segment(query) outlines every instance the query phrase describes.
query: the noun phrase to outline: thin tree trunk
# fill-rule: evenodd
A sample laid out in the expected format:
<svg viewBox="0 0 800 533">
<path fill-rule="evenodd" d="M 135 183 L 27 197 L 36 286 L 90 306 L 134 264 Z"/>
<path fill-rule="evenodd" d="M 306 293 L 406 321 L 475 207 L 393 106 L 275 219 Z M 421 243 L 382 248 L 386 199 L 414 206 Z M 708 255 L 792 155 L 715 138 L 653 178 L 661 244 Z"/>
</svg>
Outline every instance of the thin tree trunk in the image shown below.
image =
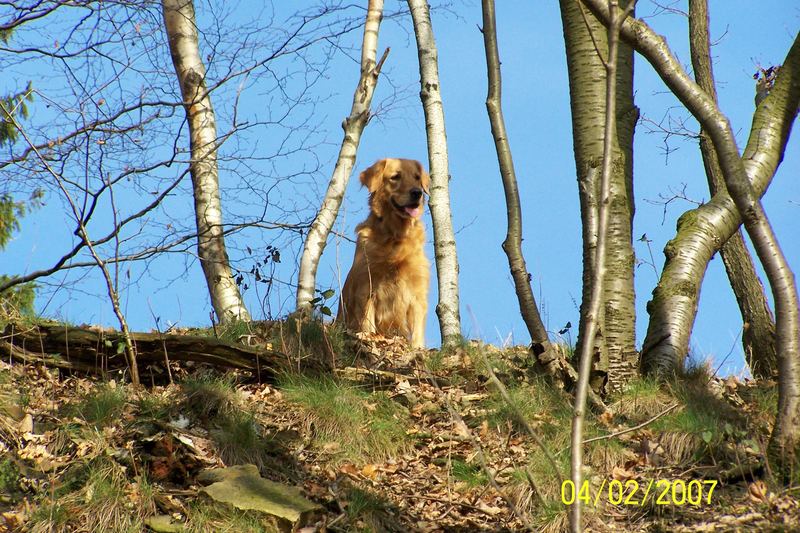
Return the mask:
<svg viewBox="0 0 800 533">
<path fill-rule="evenodd" d="M 633 102 L 633 50 L 621 42 L 616 62 L 616 134 L 612 139 L 612 169 L 610 189 L 608 240 L 606 252 L 606 280 L 602 307 L 596 317 L 598 329 L 594 344 L 592 388 L 600 393 L 606 380 L 608 390 L 620 390 L 637 372 L 638 353 L 635 344 L 635 309 L 634 278 L 635 256 L 632 244 L 632 223 L 634 211 L 633 186 L 633 137 L 638 111 Z M 576 0 L 560 0 L 567 56 L 575 158 L 581 211 L 583 242 L 583 283 L 580 331 L 584 331 L 590 298 L 595 281 L 595 254 L 597 243 L 600 196 L 599 184 L 605 131 L 606 72 L 597 48 L 605 55 L 608 48 L 606 32 L 602 24 Z M 579 353 L 585 339 L 581 335 L 578 344 Z"/>
<path fill-rule="evenodd" d="M 449 183 L 450 178 L 445 123 L 438 71 L 438 55 L 431 23 L 429 6 L 427 0 L 408 0 L 413 22 L 418 51 L 421 89 L 420 94 L 425 116 L 431 182 L 429 202 L 433 224 L 435 258 L 437 269 L 439 300 L 435 311 L 438 315 L 443 346 L 451 345 L 459 341 L 461 337 L 458 280 L 459 269 L 450 206 Z"/>
<path fill-rule="evenodd" d="M 163 16 L 173 63 L 179 83 L 189 126 L 191 158 L 190 169 L 193 186 L 195 214 L 198 236 L 198 254 L 208 287 L 212 305 L 220 322 L 251 319 L 233 277 L 224 240 L 217 165 L 217 139 L 215 117 L 210 97 L 205 84 L 206 71 L 200 56 L 194 6 L 192 0 L 162 0 Z"/>
<path fill-rule="evenodd" d="M 486 105 L 496 149 L 505 196 L 507 212 L 507 235 L 502 247 L 507 256 L 522 316 L 531 338 L 532 343 L 540 345 L 542 350 L 549 346 L 549 338 L 541 318 L 530 283 L 531 277 L 527 269 L 521 247 L 522 235 L 522 217 L 516 176 L 510 147 L 503 117 L 501 95 L 502 89 L 499 53 L 497 44 L 494 0 L 482 0 L 483 22 L 483 33 L 487 64 L 488 90 Z"/>
<path fill-rule="evenodd" d="M 769 455 L 786 482 L 795 464 L 796 452 L 800 443 L 800 312 L 794 276 L 779 246 L 759 199 L 782 157 L 800 102 L 800 33 L 796 37 L 781 68 L 771 92 L 757 108 L 753 130 L 759 132 L 756 149 L 752 149 L 749 143 L 744 155 L 740 157 L 730 123 L 705 92 L 692 81 L 672 54 L 665 41 L 641 21 L 633 21 L 622 26 L 622 36 L 648 60 L 665 83 L 709 133 L 718 157 L 728 191 L 735 201 L 735 227 L 726 234 L 718 234 L 722 239 L 718 246 L 733 234 L 742 219 L 768 277 L 775 303 L 779 381 L 778 411 L 769 446 Z M 584 0 L 602 20 L 609 22 L 608 12 L 599 0 Z M 766 174 L 769 170 L 763 188 L 759 180 L 760 174 Z"/>
<path fill-rule="evenodd" d="M 742 340 L 745 357 L 753 375 L 759 377 L 773 377 L 777 372 L 777 355 L 775 349 L 775 324 L 764 290 L 744 241 L 741 231 L 737 231 L 719 250 L 730 282 L 739 306 L 743 322 Z M 689 0 L 689 24 L 690 50 L 695 79 L 700 87 L 717 103 L 717 95 L 714 80 L 710 50 L 708 10 L 707 0 Z M 711 194 L 726 190 L 724 178 L 709 134 L 701 128 L 700 137 L 700 148 Z"/>
<path fill-rule="evenodd" d="M 594 256 L 595 278 L 581 331 L 583 342 L 580 346 L 579 377 L 575 398 L 571 437 L 571 479 L 577 493 L 582 486 L 583 470 L 583 427 L 594 348 L 595 336 L 599 328 L 598 317 L 601 312 L 605 291 L 606 264 L 607 260 L 606 247 L 610 239 L 609 230 L 612 200 L 613 146 L 617 133 L 616 95 L 619 35 L 619 29 L 629 12 L 620 8 L 616 0 L 608 0 L 610 15 L 607 33 L 607 55 L 604 61 L 601 55 L 603 50 L 596 51 L 604 65 L 606 74 L 604 126 L 602 160 L 599 194 L 598 219 L 596 247 Z M 572 532 L 579 533 L 582 529 L 581 512 L 582 508 L 580 499 L 576 499 L 570 510 L 570 527 Z"/>
<path fill-rule="evenodd" d="M 389 50 L 387 47 L 380 61 L 376 63 L 378 38 L 383 10 L 383 0 L 369 0 L 362 44 L 361 67 L 361 75 L 353 97 L 351 112 L 342 124 L 344 135 L 335 167 L 321 207 L 310 229 L 305 242 L 300 265 L 296 303 L 297 309 L 308 312 L 312 308 L 311 301 L 315 298 L 316 276 L 319 261 L 326 246 L 329 234 L 338 215 L 342 200 L 354 166 L 362 132 L 369 122 L 371 102 L 381 69 Z"/>
</svg>

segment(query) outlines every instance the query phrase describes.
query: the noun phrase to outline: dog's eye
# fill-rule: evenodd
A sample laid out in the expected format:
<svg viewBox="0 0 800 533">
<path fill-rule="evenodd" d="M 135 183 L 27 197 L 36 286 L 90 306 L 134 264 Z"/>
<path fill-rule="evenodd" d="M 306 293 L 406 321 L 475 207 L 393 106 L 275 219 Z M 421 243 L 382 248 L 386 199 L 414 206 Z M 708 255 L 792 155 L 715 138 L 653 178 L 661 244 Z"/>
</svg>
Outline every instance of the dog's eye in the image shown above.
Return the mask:
<svg viewBox="0 0 800 533">
<path fill-rule="evenodd" d="M 400 174 L 395 174 L 389 177 L 391 181 L 396 181 L 400 178 Z"/>
</svg>

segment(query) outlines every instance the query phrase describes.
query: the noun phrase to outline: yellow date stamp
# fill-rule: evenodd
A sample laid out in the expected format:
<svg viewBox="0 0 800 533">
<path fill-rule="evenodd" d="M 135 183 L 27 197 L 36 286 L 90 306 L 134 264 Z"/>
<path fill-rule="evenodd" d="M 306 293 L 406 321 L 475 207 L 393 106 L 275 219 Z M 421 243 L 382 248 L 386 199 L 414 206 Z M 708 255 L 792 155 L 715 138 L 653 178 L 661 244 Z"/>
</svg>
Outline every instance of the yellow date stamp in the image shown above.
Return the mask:
<svg viewBox="0 0 800 533">
<path fill-rule="evenodd" d="M 718 480 L 692 480 L 687 482 L 680 479 L 669 480 L 667 479 L 651 480 L 645 484 L 633 479 L 629 479 L 623 482 L 619 480 L 603 481 L 599 489 L 594 491 L 586 479 L 577 491 L 573 480 L 563 480 L 561 487 L 561 498 L 563 504 L 569 506 L 579 502 L 589 505 L 597 506 L 601 503 L 609 503 L 613 505 L 642 506 L 646 504 L 683 506 L 685 505 L 698 506 L 711 503 L 712 495 L 718 483 Z"/>
</svg>

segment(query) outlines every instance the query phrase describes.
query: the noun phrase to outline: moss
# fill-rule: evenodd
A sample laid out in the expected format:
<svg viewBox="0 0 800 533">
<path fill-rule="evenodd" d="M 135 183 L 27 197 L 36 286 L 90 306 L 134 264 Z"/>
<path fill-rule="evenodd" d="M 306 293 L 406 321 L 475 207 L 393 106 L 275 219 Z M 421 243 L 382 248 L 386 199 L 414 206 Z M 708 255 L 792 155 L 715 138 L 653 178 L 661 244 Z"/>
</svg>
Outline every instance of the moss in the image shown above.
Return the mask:
<svg viewBox="0 0 800 533">
<path fill-rule="evenodd" d="M 692 209 L 682 214 L 678 219 L 676 225 L 676 229 L 679 234 L 684 231 L 688 231 L 690 229 L 694 227 L 698 224 L 698 209 Z"/>
</svg>

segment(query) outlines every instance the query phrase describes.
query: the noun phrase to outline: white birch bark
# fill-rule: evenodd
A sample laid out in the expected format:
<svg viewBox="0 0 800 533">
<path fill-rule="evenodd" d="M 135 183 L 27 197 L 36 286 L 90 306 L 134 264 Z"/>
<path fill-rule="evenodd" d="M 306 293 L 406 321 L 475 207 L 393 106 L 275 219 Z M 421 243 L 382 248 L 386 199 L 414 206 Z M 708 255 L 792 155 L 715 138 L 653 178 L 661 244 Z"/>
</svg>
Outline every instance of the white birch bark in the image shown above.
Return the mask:
<svg viewBox="0 0 800 533">
<path fill-rule="evenodd" d="M 208 287 L 214 311 L 221 322 L 228 322 L 232 320 L 250 320 L 250 315 L 245 306 L 232 274 L 224 240 L 218 178 L 216 122 L 212 104 L 205 83 L 206 70 L 200 56 L 194 6 L 192 0 L 162 0 L 163 16 L 173 63 L 179 83 L 189 126 L 191 158 L 190 169 L 193 186 L 195 214 L 198 237 L 198 255 Z"/>
<path fill-rule="evenodd" d="M 370 107 L 382 65 L 388 53 L 388 47 L 380 62 L 376 63 L 377 45 L 384 4 L 383 0 L 369 0 L 366 22 L 364 29 L 361 60 L 361 75 L 354 95 L 350 114 L 342 124 L 344 135 L 335 167 L 322 204 L 311 226 L 305 242 L 298 277 L 298 287 L 296 301 L 297 310 L 310 311 L 316 285 L 316 275 L 320 259 L 327 244 L 328 237 L 339 212 L 343 197 L 353 169 L 361 136 L 370 118 Z"/>
<path fill-rule="evenodd" d="M 623 25 L 622 37 L 648 60 L 665 83 L 700 123 L 710 136 L 717 154 L 727 188 L 735 208 L 733 215 L 736 222 L 732 230 L 716 237 L 721 240 L 715 247 L 720 247 L 743 222 L 766 273 L 775 301 L 778 364 L 779 368 L 778 411 L 769 446 L 769 452 L 777 471 L 789 479 L 800 443 L 800 315 L 796 282 L 759 199 L 782 157 L 791 128 L 796 117 L 800 98 L 800 34 L 796 37 L 770 93 L 759 105 L 753 122 L 753 132 L 759 132 L 758 142 L 753 152 L 749 141 L 744 156 L 740 155 L 730 123 L 710 97 L 690 79 L 663 39 L 643 22 L 635 20 Z M 599 0 L 583 0 L 598 17 L 608 23 L 608 12 Z M 759 176 L 765 180 L 759 187 Z"/>
<path fill-rule="evenodd" d="M 439 295 L 439 301 L 436 307 L 443 345 L 453 344 L 460 339 L 461 333 L 459 303 L 458 276 L 459 269 L 450 206 L 449 183 L 450 178 L 445 124 L 438 70 L 438 57 L 427 0 L 408 0 L 413 22 L 418 51 L 421 89 L 420 94 L 425 116 L 431 182 L 429 203 L 433 223 L 434 245 Z"/>
</svg>

